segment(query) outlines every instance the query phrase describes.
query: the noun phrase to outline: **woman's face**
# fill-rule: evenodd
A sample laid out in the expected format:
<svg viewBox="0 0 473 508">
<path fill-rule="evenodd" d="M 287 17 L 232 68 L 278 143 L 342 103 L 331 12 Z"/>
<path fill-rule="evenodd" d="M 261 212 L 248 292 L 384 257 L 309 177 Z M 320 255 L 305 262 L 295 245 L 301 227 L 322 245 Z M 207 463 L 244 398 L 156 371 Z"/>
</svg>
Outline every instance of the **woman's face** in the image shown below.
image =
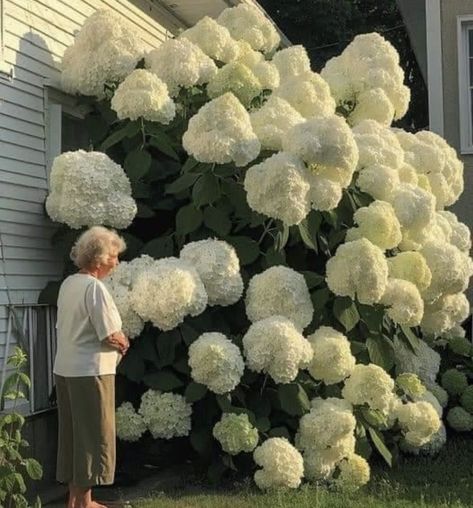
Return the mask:
<svg viewBox="0 0 473 508">
<path fill-rule="evenodd" d="M 98 278 L 100 279 L 104 278 L 110 274 L 113 270 L 119 263 L 118 255 L 119 255 L 117 250 L 113 250 L 107 255 L 105 262 L 97 266 Z"/>
</svg>

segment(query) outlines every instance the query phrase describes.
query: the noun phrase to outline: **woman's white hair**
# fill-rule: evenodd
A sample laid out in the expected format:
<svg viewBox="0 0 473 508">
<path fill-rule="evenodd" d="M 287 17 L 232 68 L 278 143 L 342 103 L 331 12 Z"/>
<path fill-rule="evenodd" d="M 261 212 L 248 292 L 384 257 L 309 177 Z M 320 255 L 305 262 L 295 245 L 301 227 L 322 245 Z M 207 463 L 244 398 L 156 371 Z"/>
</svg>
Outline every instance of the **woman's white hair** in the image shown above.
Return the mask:
<svg viewBox="0 0 473 508">
<path fill-rule="evenodd" d="M 110 230 L 101 226 L 93 226 L 79 236 L 71 250 L 70 256 L 75 265 L 80 269 L 91 268 L 106 262 L 107 258 L 111 252 L 115 251 L 119 253 L 123 252 L 126 248 L 126 244 L 123 238 L 118 235 L 114 230 Z"/>
</svg>

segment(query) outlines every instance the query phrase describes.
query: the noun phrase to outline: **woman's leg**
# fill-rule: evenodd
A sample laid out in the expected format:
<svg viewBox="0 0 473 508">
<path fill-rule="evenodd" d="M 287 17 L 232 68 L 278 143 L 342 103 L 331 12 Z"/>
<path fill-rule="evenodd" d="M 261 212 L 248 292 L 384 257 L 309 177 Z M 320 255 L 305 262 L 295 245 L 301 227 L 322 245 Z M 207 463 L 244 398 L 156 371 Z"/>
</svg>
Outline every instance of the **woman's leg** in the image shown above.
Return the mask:
<svg viewBox="0 0 473 508">
<path fill-rule="evenodd" d="M 107 508 L 106 506 L 98 503 L 92 500 L 91 495 L 91 488 L 83 488 L 75 486 L 71 484 L 69 485 L 71 496 L 74 501 L 70 508 Z"/>
</svg>

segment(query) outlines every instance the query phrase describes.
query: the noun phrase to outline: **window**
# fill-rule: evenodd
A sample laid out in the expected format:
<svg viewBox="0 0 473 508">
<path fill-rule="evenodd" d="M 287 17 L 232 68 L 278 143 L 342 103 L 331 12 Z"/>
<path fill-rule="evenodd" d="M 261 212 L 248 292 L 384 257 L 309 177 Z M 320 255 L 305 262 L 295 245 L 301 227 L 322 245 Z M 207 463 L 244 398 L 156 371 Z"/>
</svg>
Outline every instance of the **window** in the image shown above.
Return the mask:
<svg viewBox="0 0 473 508">
<path fill-rule="evenodd" d="M 459 16 L 457 20 L 458 22 L 458 59 L 459 81 L 459 101 L 460 123 L 460 141 L 461 153 L 466 154 L 473 154 L 473 15 L 469 16 Z"/>
<path fill-rule="evenodd" d="M 5 79 L 12 79 L 12 66 L 6 63 L 4 59 L 4 30 L 5 26 L 4 9 L 4 4 L 5 4 L 4 0 L 0 0 L 0 78 Z"/>
</svg>

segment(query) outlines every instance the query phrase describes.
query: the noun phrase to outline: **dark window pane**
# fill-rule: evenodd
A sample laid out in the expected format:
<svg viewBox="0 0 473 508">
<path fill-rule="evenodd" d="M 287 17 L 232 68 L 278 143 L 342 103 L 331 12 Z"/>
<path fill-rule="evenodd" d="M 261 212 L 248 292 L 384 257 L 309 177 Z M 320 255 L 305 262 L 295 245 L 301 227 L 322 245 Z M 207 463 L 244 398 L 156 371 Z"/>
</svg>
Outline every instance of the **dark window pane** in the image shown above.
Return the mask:
<svg viewBox="0 0 473 508">
<path fill-rule="evenodd" d="M 469 136 L 471 145 L 473 145 L 473 135 L 472 137 L 473 129 L 473 89 L 470 89 L 470 121 Z"/>
<path fill-rule="evenodd" d="M 469 58 L 469 82 L 470 86 L 473 86 L 473 58 Z"/>
<path fill-rule="evenodd" d="M 473 29 L 469 29 L 468 32 L 468 38 L 469 52 L 469 56 L 473 56 Z"/>
<path fill-rule="evenodd" d="M 77 150 L 81 148 L 86 149 L 88 148 L 88 134 L 83 120 L 79 118 L 64 113 L 62 114 L 61 147 L 62 152 Z"/>
</svg>

